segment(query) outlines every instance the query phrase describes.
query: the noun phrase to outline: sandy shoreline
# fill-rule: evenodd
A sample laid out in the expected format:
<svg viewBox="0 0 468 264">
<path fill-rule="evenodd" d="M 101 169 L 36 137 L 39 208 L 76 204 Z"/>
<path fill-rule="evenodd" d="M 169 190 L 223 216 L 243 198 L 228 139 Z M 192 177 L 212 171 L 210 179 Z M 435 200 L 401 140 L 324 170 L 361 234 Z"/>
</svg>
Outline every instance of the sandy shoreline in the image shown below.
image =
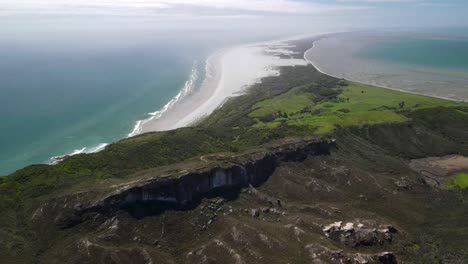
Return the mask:
<svg viewBox="0 0 468 264">
<path fill-rule="evenodd" d="M 206 75 L 201 86 L 183 98 L 160 116 L 155 118 L 151 117 L 145 120 L 139 121 L 137 132 L 129 135 L 132 136 L 146 132 L 170 130 L 191 125 L 195 123 L 202 118 L 210 114 L 224 103 L 228 98 L 242 94 L 246 88 L 255 83 L 260 81 L 263 77 L 278 75 L 279 73 L 278 67 L 284 66 L 301 65 L 307 65 L 306 61 L 302 59 L 290 59 L 280 58 L 280 54 L 288 55 L 290 51 L 285 48 L 285 43 L 281 42 L 257 44 L 239 46 L 219 51 L 209 57 L 206 63 L 207 67 L 206 71 Z"/>
<path fill-rule="evenodd" d="M 380 82 L 363 80 L 350 77 L 337 75 L 318 66 L 309 55 L 315 47 L 308 48 L 304 53 L 302 59 L 286 58 L 294 53 L 291 49 L 290 38 L 273 42 L 243 45 L 217 51 L 206 60 L 206 73 L 200 87 L 185 87 L 177 96 L 155 115 L 138 122 L 129 137 L 148 132 L 169 130 L 192 125 L 202 118 L 210 114 L 223 104 L 228 98 L 242 94 L 246 88 L 259 81 L 264 77 L 278 75 L 278 67 L 285 66 L 311 64 L 321 73 L 340 78 L 397 91 L 413 94 L 438 98 L 447 100 L 460 101 L 450 97 L 446 97 L 433 94 L 394 87 Z M 320 40 L 319 36 L 326 37 L 329 33 L 314 36 L 318 38 L 314 42 Z"/>
<path fill-rule="evenodd" d="M 291 46 L 291 41 L 313 39 L 314 43 L 332 34 L 327 33 L 313 36 L 304 36 L 274 41 L 244 45 L 219 50 L 208 57 L 205 63 L 205 75 L 200 77 L 195 64 L 190 76 L 177 95 L 173 98 L 162 108 L 152 113 L 148 113 L 148 118 L 137 121 L 133 130 L 127 136 L 131 137 L 148 132 L 165 131 L 193 125 L 200 119 L 209 115 L 223 104 L 229 98 L 243 94 L 248 87 L 255 83 L 259 82 L 262 78 L 279 74 L 279 67 L 283 66 L 304 65 L 311 64 L 321 73 L 339 78 L 392 90 L 419 95 L 455 101 L 460 101 L 453 98 L 392 87 L 379 83 L 368 82 L 334 74 L 321 68 L 308 54 L 313 52 L 314 46 L 298 53 L 294 52 L 295 45 Z M 54 164 L 69 156 L 82 153 L 90 153 L 97 152 L 105 148 L 108 144 L 101 144 L 92 148 L 83 148 L 62 156 L 52 157 L 50 163 Z M 198 78 L 204 78 L 202 83 L 198 88 L 196 85 Z M 294 56 L 303 53 L 302 58 Z"/>
<path fill-rule="evenodd" d="M 304 59 L 285 58 L 280 55 L 291 55 L 288 42 L 304 38 L 306 36 L 297 36 L 269 42 L 263 42 L 222 49 L 209 56 L 205 62 L 205 76 L 199 76 L 195 62 L 192 68 L 192 71 L 185 84 L 174 98 L 173 98 L 160 109 L 148 114 L 148 118 L 137 121 L 127 137 L 133 137 L 148 132 L 165 131 L 192 125 L 202 118 L 210 114 L 224 103 L 228 98 L 240 95 L 252 84 L 259 82 L 262 78 L 279 74 L 279 66 L 307 65 Z M 55 164 L 70 156 L 85 153 L 94 153 L 104 150 L 108 143 L 102 143 L 92 147 L 84 147 L 67 154 L 51 157 L 47 163 Z M 203 81 L 200 87 L 196 87 L 197 80 L 202 77 Z"/>
</svg>

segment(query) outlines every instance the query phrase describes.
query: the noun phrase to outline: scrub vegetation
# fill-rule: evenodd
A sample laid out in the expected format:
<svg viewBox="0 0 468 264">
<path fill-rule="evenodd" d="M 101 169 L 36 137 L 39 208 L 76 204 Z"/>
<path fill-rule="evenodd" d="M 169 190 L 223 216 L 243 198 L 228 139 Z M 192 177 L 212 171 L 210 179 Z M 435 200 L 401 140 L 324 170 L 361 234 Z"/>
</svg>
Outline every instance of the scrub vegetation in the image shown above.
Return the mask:
<svg viewBox="0 0 468 264">
<path fill-rule="evenodd" d="M 458 173 L 453 180 L 448 183 L 448 187 L 451 188 L 462 188 L 460 189 L 468 188 L 468 173 Z"/>
<path fill-rule="evenodd" d="M 116 183 L 131 183 L 135 176 L 169 165 L 176 171 L 203 165 L 207 154 L 223 157 L 261 149 L 268 144 L 283 145 L 291 140 L 325 140 L 336 139 L 338 148 L 328 156 L 310 158 L 303 162 L 292 162 L 279 165 L 272 177 L 260 190 L 271 196 L 276 196 L 290 202 L 282 210 L 289 210 L 283 221 L 289 221 L 289 213 L 296 224 L 311 222 L 315 224 L 299 232 L 316 232 L 306 239 L 310 243 L 324 243 L 324 237 L 316 222 L 326 224 L 347 219 L 364 218 L 394 222 L 404 230 L 400 240 L 390 247 L 400 258 L 411 263 L 441 263 L 466 257 L 466 226 L 455 226 L 465 222 L 466 204 L 460 203 L 460 196 L 466 196 L 468 174 L 459 174 L 451 184 L 453 190 L 435 191 L 425 184 L 423 178 L 408 168 L 409 159 L 454 154 L 468 156 L 468 108 L 466 104 L 388 90 L 338 79 L 322 74 L 310 66 L 283 67 L 280 76 L 269 77 L 252 86 L 246 94 L 231 99 L 211 115 L 193 127 L 158 133 L 149 133 L 115 142 L 99 153 L 72 156 L 57 165 L 32 165 L 0 179 L 0 263 L 58 263 L 57 259 L 72 257 L 79 263 L 80 251 L 72 248 L 76 241 L 84 237 L 95 240 L 78 245 L 96 246 L 96 252 L 106 252 L 94 261 L 105 259 L 106 254 L 123 254 L 127 257 L 144 248 L 150 253 L 158 254 L 163 263 L 184 262 L 188 254 L 214 237 L 219 237 L 233 229 L 263 230 L 263 242 L 269 236 L 292 248 L 272 250 L 267 247 L 258 249 L 265 254 L 265 261 L 281 252 L 277 257 L 285 262 L 308 259 L 309 253 L 300 253 L 305 247 L 302 241 L 286 233 L 285 222 L 258 221 L 246 216 L 234 214 L 224 220 L 223 224 L 203 233 L 191 228 L 190 221 L 200 216 L 198 211 L 178 211 L 149 216 L 145 219 L 136 219 L 124 214 L 118 240 L 101 243 L 100 228 L 93 226 L 95 219 L 84 219 L 85 224 L 74 227 L 57 227 L 54 219 L 36 220 L 38 207 L 53 203 L 66 203 L 68 198 L 105 190 Z M 234 194 L 233 212 L 244 212 L 246 208 L 265 203 L 249 194 Z M 161 229 L 165 232 L 153 235 L 151 242 L 138 241 L 139 235 Z M 327 241 L 326 246 L 338 249 L 341 245 Z M 258 245 L 253 234 L 248 243 Z M 150 231 L 141 231 L 143 227 L 151 227 Z M 383 246 L 379 245 L 376 250 L 383 251 Z M 243 246 L 236 249 L 242 254 Z M 285 233 L 274 238 L 279 231 Z M 154 237 L 162 237 L 154 242 Z M 375 250 L 366 248 L 364 252 Z"/>
</svg>

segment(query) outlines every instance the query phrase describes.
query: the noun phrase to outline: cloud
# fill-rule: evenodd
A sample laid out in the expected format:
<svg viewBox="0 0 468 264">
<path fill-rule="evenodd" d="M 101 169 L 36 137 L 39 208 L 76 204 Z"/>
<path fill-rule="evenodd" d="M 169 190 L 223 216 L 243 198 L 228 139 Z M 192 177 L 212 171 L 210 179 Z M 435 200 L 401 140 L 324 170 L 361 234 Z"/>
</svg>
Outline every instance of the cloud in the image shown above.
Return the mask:
<svg viewBox="0 0 468 264">
<path fill-rule="evenodd" d="M 291 0 L 0 0 L 0 12 L 19 13 L 56 14 L 150 14 L 184 13 L 185 14 L 211 13 L 214 15 L 225 15 L 230 12 L 259 13 L 301 14 L 312 14 L 341 11 L 366 9 L 366 7 L 335 4 L 329 4 L 297 1 Z"/>
<path fill-rule="evenodd" d="M 337 0 L 337 2 L 344 3 L 368 3 L 372 4 L 385 3 L 411 3 L 420 2 L 424 2 L 424 0 Z"/>
</svg>

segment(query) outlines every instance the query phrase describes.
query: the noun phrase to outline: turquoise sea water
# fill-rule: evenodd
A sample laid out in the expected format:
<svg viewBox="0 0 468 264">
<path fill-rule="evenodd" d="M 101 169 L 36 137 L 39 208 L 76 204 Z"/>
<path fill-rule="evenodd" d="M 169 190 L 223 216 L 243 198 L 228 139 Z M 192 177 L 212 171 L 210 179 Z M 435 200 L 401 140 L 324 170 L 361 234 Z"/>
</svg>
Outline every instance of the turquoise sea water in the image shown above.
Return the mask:
<svg viewBox="0 0 468 264">
<path fill-rule="evenodd" d="M 233 31 L 211 25 L 201 25 L 191 22 L 177 22 L 171 23 L 148 17 L 111 16 L 7 16 L 0 18 L 0 175 L 6 175 L 30 164 L 47 163 L 54 157 L 81 151 L 90 152 L 100 146 L 120 140 L 131 133 L 137 121 L 148 118 L 148 114 L 159 110 L 180 92 L 188 80 L 196 75 L 195 86 L 203 81 L 206 58 L 218 49 L 237 44 L 278 38 L 282 36 L 270 31 L 237 34 Z"/>
<path fill-rule="evenodd" d="M 87 47 L 69 47 L 61 49 L 38 49 L 34 47 L 9 47 L 0 45 L 0 74 L 1 78 L 0 101 L 0 147 L 0 173 L 7 173 L 29 164 L 48 162 L 50 157 L 67 154 L 85 147 L 89 150 L 103 143 L 110 143 L 122 138 L 132 131 L 136 121 L 147 117 L 146 113 L 156 111 L 175 96 L 190 76 L 194 63 L 203 64 L 203 51 L 182 52 L 183 48 L 144 43 L 139 43 L 134 46 L 112 50 L 98 49 L 91 50 Z"/>
<path fill-rule="evenodd" d="M 390 40 L 374 42 L 360 52 L 359 54 L 362 58 L 380 61 L 386 63 L 403 65 L 443 70 L 463 72 L 468 72 L 468 38 L 443 38 L 410 38 Z"/>
</svg>

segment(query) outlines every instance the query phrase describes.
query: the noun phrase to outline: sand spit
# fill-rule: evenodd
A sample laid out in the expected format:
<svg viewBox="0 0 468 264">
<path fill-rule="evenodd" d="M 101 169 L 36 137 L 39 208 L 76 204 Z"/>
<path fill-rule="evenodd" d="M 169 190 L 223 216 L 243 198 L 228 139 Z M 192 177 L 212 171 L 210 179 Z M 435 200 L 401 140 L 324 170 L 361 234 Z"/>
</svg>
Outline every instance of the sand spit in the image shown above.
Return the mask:
<svg viewBox="0 0 468 264">
<path fill-rule="evenodd" d="M 280 58 L 279 54 L 289 54 L 289 50 L 285 49 L 285 46 L 276 44 L 264 45 L 249 45 L 232 48 L 220 51 L 212 55 L 207 61 L 206 75 L 201 87 L 169 109 L 161 116 L 157 118 L 152 118 L 142 122 L 139 132 L 161 131 L 174 129 L 191 125 L 201 118 L 208 115 L 223 104 L 228 98 L 242 94 L 246 88 L 255 83 L 260 81 L 263 77 L 278 75 L 279 73 L 278 67 L 296 65 L 307 65 L 306 61 L 302 59 L 290 59 Z"/>
</svg>

